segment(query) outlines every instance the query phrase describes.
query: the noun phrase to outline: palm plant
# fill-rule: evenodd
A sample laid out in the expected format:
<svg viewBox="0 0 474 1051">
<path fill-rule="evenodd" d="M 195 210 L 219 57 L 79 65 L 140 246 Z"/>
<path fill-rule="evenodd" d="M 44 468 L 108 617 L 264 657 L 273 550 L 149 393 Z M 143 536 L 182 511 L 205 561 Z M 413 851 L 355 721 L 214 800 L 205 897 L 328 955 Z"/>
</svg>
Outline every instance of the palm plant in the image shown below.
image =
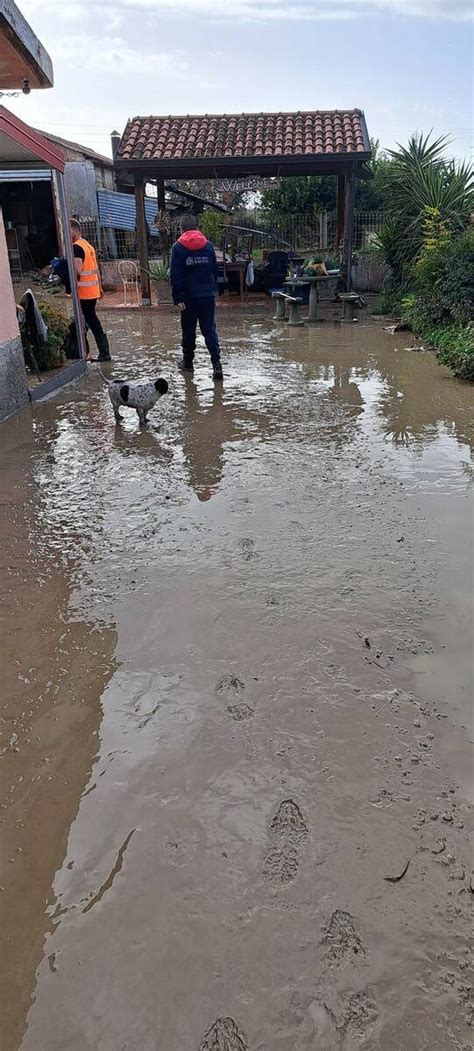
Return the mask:
<svg viewBox="0 0 474 1051">
<path fill-rule="evenodd" d="M 387 222 L 376 240 L 375 247 L 391 266 L 396 280 L 402 284 L 426 245 L 427 237 L 433 236 L 436 231 L 445 235 L 456 235 L 466 228 L 474 203 L 473 171 L 470 165 L 446 160 L 444 154 L 448 141 L 444 136 L 430 142 L 430 134 L 425 136 L 415 134 L 410 139 L 407 147 L 398 146 L 397 150 L 389 151 L 392 162 L 387 171 L 386 184 L 388 193 Z"/>
<path fill-rule="evenodd" d="M 151 279 L 155 282 L 164 282 L 168 281 L 170 274 L 169 266 L 165 262 L 157 261 L 151 261 L 149 264 L 149 268 L 148 272 Z"/>
<path fill-rule="evenodd" d="M 170 282 L 170 269 L 166 262 L 156 261 L 149 262 L 149 268 L 148 272 L 151 279 L 155 286 L 157 296 L 159 303 L 164 304 L 172 302 Z"/>
</svg>

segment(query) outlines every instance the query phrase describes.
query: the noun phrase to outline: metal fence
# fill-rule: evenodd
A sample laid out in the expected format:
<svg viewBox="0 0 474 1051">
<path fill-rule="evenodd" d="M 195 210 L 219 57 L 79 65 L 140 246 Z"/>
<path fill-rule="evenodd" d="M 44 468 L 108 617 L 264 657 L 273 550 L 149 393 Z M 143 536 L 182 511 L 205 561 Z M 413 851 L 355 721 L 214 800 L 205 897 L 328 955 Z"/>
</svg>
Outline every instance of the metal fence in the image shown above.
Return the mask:
<svg viewBox="0 0 474 1051">
<path fill-rule="evenodd" d="M 286 242 L 286 245 L 296 250 L 305 251 L 316 249 L 335 249 L 337 245 L 337 218 L 335 212 L 323 212 L 311 216 L 297 215 L 283 216 L 277 220 L 271 220 L 262 211 L 256 210 L 249 212 L 241 213 L 234 220 L 237 224 L 261 231 L 262 237 L 267 243 L 269 237 L 276 242 Z M 382 212 L 354 212 L 354 233 L 353 244 L 354 250 L 360 250 L 367 246 L 383 224 L 384 217 Z"/>
<path fill-rule="evenodd" d="M 233 222 L 260 232 L 260 238 L 254 234 L 254 248 L 285 246 L 306 255 L 317 249 L 331 251 L 337 248 L 337 220 L 335 212 L 322 212 L 316 215 L 305 216 L 297 215 L 282 217 L 276 221 L 271 221 L 262 211 L 239 213 Z M 131 231 L 102 226 L 98 220 L 85 217 L 80 220 L 84 237 L 94 246 L 100 261 L 106 261 L 138 258 L 138 249 L 135 231 Z M 353 247 L 357 252 L 365 248 L 382 226 L 384 217 L 382 212 L 355 212 Z M 148 239 L 149 258 L 160 258 L 161 244 L 158 232 L 153 232 Z M 175 224 L 172 220 L 171 240 L 176 239 L 178 219 Z"/>
<path fill-rule="evenodd" d="M 135 231 L 131 231 L 102 226 L 97 219 L 79 218 L 83 235 L 94 247 L 99 261 L 106 261 L 138 258 L 138 245 Z M 149 235 L 148 247 L 150 258 L 159 258 L 161 253 L 161 244 L 159 234 Z"/>
</svg>

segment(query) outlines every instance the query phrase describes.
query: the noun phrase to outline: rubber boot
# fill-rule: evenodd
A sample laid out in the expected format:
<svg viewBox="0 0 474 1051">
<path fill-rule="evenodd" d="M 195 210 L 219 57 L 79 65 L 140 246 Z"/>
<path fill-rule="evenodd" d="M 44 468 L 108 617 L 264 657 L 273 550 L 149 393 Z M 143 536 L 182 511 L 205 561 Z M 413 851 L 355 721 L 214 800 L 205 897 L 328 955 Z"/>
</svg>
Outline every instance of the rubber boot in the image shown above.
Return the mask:
<svg viewBox="0 0 474 1051">
<path fill-rule="evenodd" d="M 92 360 L 100 362 L 112 361 L 110 353 L 108 338 L 104 331 L 97 339 L 99 354 L 97 358 Z"/>
<path fill-rule="evenodd" d="M 178 361 L 178 369 L 183 372 L 189 371 L 193 373 L 194 369 L 193 360 L 189 361 L 183 357 Z"/>
</svg>

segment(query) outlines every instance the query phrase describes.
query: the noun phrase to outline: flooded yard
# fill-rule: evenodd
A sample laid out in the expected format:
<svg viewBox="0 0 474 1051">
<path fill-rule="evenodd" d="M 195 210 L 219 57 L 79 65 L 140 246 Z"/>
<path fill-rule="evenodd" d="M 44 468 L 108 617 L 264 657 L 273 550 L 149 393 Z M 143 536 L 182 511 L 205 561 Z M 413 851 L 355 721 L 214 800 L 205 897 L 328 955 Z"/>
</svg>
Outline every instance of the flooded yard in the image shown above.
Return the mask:
<svg viewBox="0 0 474 1051">
<path fill-rule="evenodd" d="M 206 348 L 199 349 L 194 377 L 177 373 L 178 318 L 151 312 L 107 315 L 116 377 L 164 376 L 171 385 L 142 432 L 132 411 L 116 426 L 105 386 L 96 372 L 2 425 L 1 549 L 3 610 L 0 763 L 2 817 L 0 1025 L 3 1051 L 377 1051 L 430 1051 L 471 1047 L 470 906 L 471 756 L 472 388 L 455 381 L 428 353 L 410 353 L 411 334 L 388 335 L 376 320 L 290 329 L 271 321 L 271 303 L 218 309 L 225 382 L 213 385 Z"/>
</svg>

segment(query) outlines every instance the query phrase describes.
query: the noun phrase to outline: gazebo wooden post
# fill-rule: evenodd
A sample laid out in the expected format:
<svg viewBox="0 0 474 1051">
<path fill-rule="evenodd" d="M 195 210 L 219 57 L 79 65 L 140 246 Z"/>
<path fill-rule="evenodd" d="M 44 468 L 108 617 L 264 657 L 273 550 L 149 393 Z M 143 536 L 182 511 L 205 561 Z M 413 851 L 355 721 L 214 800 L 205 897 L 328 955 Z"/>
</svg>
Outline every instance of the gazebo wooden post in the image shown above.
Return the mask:
<svg viewBox="0 0 474 1051">
<path fill-rule="evenodd" d="M 170 260 L 170 251 L 171 229 L 169 221 L 169 217 L 166 211 L 165 183 L 163 178 L 156 178 L 157 198 L 158 228 L 160 233 L 162 257 L 163 263 L 168 267 Z"/>
<path fill-rule="evenodd" d="M 352 285 L 351 271 L 352 269 L 352 256 L 353 236 L 354 214 L 355 194 L 356 180 L 354 167 L 345 176 L 344 224 L 342 275 L 346 283 L 346 291 L 350 293 Z"/>
<path fill-rule="evenodd" d="M 138 258 L 140 270 L 141 294 L 141 301 L 142 305 L 151 305 L 151 300 L 148 249 L 148 234 L 145 211 L 145 185 L 144 178 L 136 175 L 134 179 L 135 189 L 136 219 L 136 228 L 138 251 Z"/>
<path fill-rule="evenodd" d="M 342 248 L 344 236 L 344 223 L 345 201 L 345 178 L 344 174 L 339 174 L 337 177 L 336 215 L 337 215 L 336 226 L 336 243 L 338 251 Z"/>
<path fill-rule="evenodd" d="M 157 194 L 157 201 L 158 211 L 164 210 L 166 206 L 165 201 L 165 186 L 164 179 L 159 178 L 156 180 Z"/>
</svg>

